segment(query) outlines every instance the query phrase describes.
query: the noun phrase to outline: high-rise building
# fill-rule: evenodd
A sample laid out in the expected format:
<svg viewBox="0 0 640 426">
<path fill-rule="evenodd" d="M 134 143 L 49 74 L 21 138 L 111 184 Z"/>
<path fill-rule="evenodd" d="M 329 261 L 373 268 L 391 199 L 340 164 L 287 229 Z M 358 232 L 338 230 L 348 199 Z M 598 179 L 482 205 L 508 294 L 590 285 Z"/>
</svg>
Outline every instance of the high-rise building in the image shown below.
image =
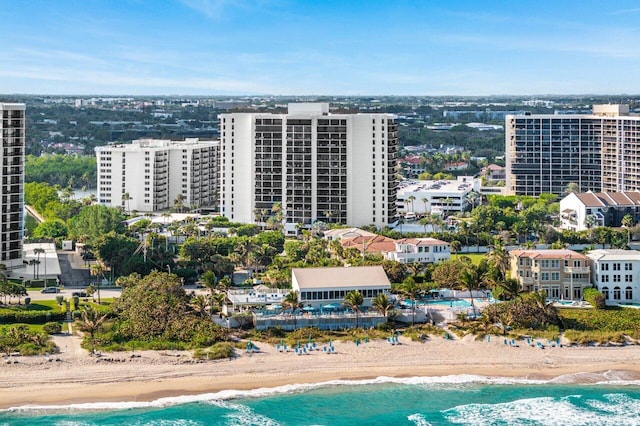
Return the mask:
<svg viewBox="0 0 640 426">
<path fill-rule="evenodd" d="M 24 181 L 25 118 L 25 105 L 17 103 L 0 103 L 0 113 L 2 117 L 0 128 L 2 135 L 2 150 L 1 154 L 2 162 L 1 211 L 0 260 L 9 270 L 23 267 L 22 259 L 23 255 Z"/>
<path fill-rule="evenodd" d="M 396 219 L 396 195 L 398 183 L 396 172 L 398 144 L 397 125 L 392 115 L 363 113 L 356 114 L 330 113 L 328 103 L 293 103 L 288 105 L 288 113 L 229 113 L 220 115 L 221 137 L 221 213 L 234 221 L 249 223 L 264 223 L 274 205 L 281 204 L 285 231 L 293 234 L 298 226 L 309 227 L 317 220 L 359 226 L 371 224 L 383 227 Z"/>
<path fill-rule="evenodd" d="M 640 191 L 640 116 L 629 116 L 629 108 L 625 105 L 594 105 L 592 115 L 567 114 L 545 115 L 511 115 L 506 117 L 506 187 L 509 194 L 537 196 L 541 193 L 563 194 L 570 182 L 577 184 L 579 191 L 608 192 Z"/>
<path fill-rule="evenodd" d="M 135 210 L 145 212 L 166 210 L 180 204 L 187 208 L 218 208 L 219 141 L 201 141 L 197 139 L 188 139 L 180 141 L 142 139 L 135 140 L 130 144 L 113 144 L 96 148 L 97 164 L 97 198 L 100 203 L 112 207 L 120 207 L 127 211 Z"/>
</svg>

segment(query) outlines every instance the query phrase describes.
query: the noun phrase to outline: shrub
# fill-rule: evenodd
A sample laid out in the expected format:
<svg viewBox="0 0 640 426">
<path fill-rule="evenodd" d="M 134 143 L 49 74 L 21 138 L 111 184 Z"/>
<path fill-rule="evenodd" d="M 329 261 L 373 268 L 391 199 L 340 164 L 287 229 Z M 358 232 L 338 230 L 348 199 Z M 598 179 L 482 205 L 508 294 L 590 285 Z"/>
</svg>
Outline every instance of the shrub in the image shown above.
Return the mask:
<svg viewBox="0 0 640 426">
<path fill-rule="evenodd" d="M 31 304 L 31 297 L 25 297 L 24 302 L 27 307 Z"/>
<path fill-rule="evenodd" d="M 74 310 L 78 310 L 80 305 L 80 300 L 79 296 L 73 296 L 72 300 L 73 302 L 73 308 Z"/>
<path fill-rule="evenodd" d="M 65 319 L 65 313 L 63 312 L 52 313 L 47 311 L 24 311 L 4 310 L 0 310 L 0 324 L 11 324 L 15 323 L 34 324 L 44 324 L 51 321 L 61 321 Z"/>
<path fill-rule="evenodd" d="M 56 297 L 56 301 L 58 305 L 62 305 L 62 304 L 64 300 L 64 296 L 60 295 L 57 295 Z"/>
<path fill-rule="evenodd" d="M 597 309 L 606 309 L 605 299 L 603 295 L 600 291 L 595 288 L 588 288 L 584 290 L 584 299 Z"/>
<path fill-rule="evenodd" d="M 62 331 L 62 327 L 60 323 L 56 322 L 48 322 L 43 325 L 43 331 L 50 335 L 53 334 L 57 334 L 61 332 Z"/>
<path fill-rule="evenodd" d="M 206 359 L 210 360 L 225 359 L 230 358 L 234 356 L 235 350 L 233 346 L 227 343 L 218 343 L 207 349 L 198 349 L 193 352 L 193 357 L 197 359 Z"/>
</svg>

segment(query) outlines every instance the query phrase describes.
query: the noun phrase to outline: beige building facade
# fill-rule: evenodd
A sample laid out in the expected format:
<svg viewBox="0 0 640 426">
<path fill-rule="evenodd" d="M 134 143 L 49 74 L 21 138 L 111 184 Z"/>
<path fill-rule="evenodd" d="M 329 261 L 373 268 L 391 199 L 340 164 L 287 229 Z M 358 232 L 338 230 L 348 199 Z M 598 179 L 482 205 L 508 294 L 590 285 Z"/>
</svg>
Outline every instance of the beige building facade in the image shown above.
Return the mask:
<svg viewBox="0 0 640 426">
<path fill-rule="evenodd" d="M 549 299 L 556 300 L 582 300 L 584 288 L 591 287 L 591 279 L 590 259 L 586 256 L 571 250 L 511 250 L 510 255 L 511 277 L 518 280 L 522 291 L 545 291 Z"/>
</svg>

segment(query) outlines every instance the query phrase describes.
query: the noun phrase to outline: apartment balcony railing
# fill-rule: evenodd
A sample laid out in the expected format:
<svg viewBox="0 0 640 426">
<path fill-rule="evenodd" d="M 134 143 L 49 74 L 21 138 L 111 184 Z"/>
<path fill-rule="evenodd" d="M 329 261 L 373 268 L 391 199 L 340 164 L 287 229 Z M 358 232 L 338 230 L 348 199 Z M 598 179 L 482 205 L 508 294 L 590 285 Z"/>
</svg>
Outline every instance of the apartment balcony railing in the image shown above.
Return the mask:
<svg viewBox="0 0 640 426">
<path fill-rule="evenodd" d="M 585 274 L 590 272 L 590 268 L 588 267 L 574 267 L 566 266 L 564 267 L 564 271 L 565 273 L 580 274 Z"/>
</svg>

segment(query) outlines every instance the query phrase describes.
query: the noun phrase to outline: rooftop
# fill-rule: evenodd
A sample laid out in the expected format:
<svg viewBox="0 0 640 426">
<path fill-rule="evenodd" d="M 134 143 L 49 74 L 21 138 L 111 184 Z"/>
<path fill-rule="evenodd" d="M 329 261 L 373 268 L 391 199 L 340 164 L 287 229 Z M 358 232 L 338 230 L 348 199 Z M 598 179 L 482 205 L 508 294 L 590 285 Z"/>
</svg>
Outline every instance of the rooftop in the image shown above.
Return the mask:
<svg viewBox="0 0 640 426">
<path fill-rule="evenodd" d="M 377 287 L 390 288 L 390 282 L 382 266 L 364 266 L 360 267 L 339 267 L 317 268 L 292 268 L 292 274 L 300 289 L 323 288 L 342 288 Z"/>
<path fill-rule="evenodd" d="M 539 250 L 514 250 L 510 251 L 510 254 L 516 257 L 525 257 L 535 259 L 588 259 L 587 256 L 581 254 L 572 250 L 560 249 L 561 250 L 545 249 Z"/>
</svg>

